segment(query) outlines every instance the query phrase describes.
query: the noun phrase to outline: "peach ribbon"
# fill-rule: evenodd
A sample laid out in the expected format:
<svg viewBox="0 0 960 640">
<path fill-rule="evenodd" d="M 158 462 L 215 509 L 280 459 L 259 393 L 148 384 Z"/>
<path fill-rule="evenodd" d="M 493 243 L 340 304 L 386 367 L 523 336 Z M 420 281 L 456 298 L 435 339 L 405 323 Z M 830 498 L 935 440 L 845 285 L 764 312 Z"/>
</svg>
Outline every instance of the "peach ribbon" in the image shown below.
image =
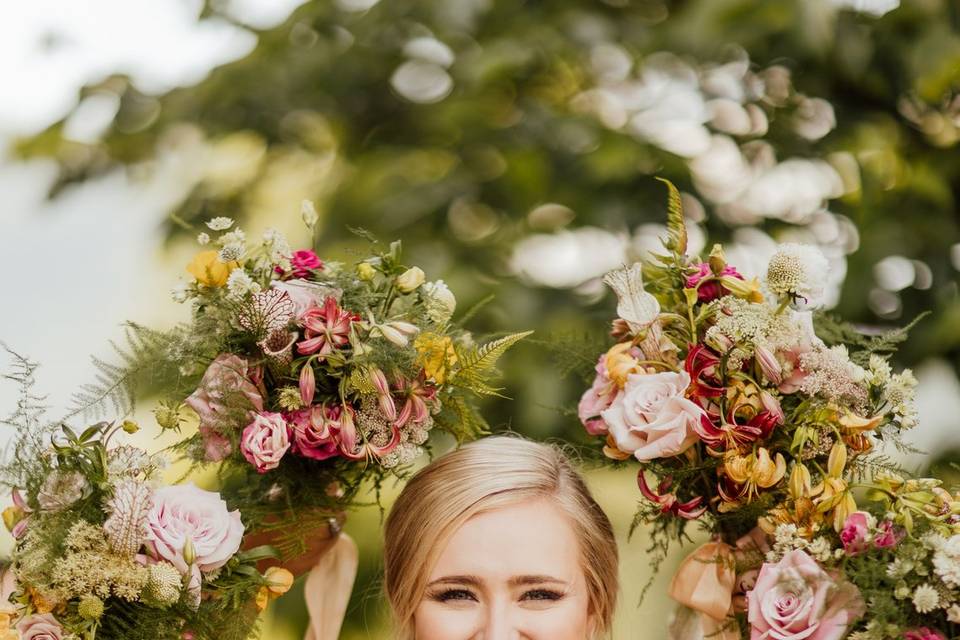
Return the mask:
<svg viewBox="0 0 960 640">
<path fill-rule="evenodd" d="M 341 533 L 333 547 L 323 555 L 317 564 L 309 573 L 306 582 L 304 595 L 310 618 L 310 625 L 303 640 L 337 640 L 346 612 L 358 567 L 358 550 L 356 545 L 348 535 Z"/>
<path fill-rule="evenodd" d="M 683 561 L 671 582 L 668 593 L 675 600 L 700 614 L 702 637 L 714 640 L 739 640 L 739 632 L 724 622 L 731 610 L 733 594 L 736 579 L 734 554 L 731 546 L 722 542 L 711 542 L 703 545 Z"/>
</svg>

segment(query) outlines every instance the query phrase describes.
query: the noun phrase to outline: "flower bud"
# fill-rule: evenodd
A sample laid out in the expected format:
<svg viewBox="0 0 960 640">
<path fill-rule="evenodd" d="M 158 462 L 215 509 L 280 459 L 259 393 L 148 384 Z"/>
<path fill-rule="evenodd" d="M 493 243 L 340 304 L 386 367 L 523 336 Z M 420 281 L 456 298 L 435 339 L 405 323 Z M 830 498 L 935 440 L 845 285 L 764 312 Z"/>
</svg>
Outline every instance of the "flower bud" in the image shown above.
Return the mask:
<svg viewBox="0 0 960 640">
<path fill-rule="evenodd" d="M 191 566 L 195 563 L 196 559 L 196 554 L 194 546 L 191 538 L 187 538 L 184 544 L 182 551 L 183 558 L 187 565 Z"/>
<path fill-rule="evenodd" d="M 830 476 L 836 478 L 841 478 L 847 462 L 847 450 L 845 444 L 838 441 L 833 446 L 829 455 L 827 471 Z"/>
<path fill-rule="evenodd" d="M 356 269 L 359 278 L 364 281 L 372 281 L 376 275 L 377 271 L 369 262 L 361 262 Z"/>
<path fill-rule="evenodd" d="M 308 407 L 312 404 L 316 389 L 315 373 L 312 364 L 308 361 L 301 369 L 299 380 L 299 384 L 300 398 L 303 405 Z"/>
<path fill-rule="evenodd" d="M 121 428 L 128 434 L 136 434 L 139 430 L 139 426 L 136 422 L 129 420 L 125 420 L 122 424 Z"/>
<path fill-rule="evenodd" d="M 418 267 L 412 267 L 396 278 L 396 283 L 397 289 L 403 293 L 411 293 L 421 286 L 425 280 L 425 273 Z"/>
<path fill-rule="evenodd" d="M 806 466 L 798 461 L 795 465 L 790 477 L 789 484 L 790 495 L 795 500 L 806 497 L 809 497 L 812 492 L 812 482 L 810 473 Z"/>
<path fill-rule="evenodd" d="M 294 576 L 290 571 L 281 567 L 274 566 L 267 569 L 264 575 L 269 592 L 274 596 L 280 596 L 286 593 L 291 587 L 294 581 Z"/>
<path fill-rule="evenodd" d="M 720 276 L 723 272 L 727 264 L 722 246 L 719 244 L 714 244 L 709 256 L 708 262 L 712 273 L 717 276 Z"/>
</svg>

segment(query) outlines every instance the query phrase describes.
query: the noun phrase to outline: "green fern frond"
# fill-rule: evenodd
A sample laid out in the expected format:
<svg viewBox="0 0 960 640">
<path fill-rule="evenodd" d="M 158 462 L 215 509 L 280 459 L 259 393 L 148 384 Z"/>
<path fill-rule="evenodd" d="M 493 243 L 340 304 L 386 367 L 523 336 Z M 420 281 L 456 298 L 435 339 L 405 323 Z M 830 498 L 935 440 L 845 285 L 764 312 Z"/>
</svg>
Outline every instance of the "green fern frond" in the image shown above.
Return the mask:
<svg viewBox="0 0 960 640">
<path fill-rule="evenodd" d="M 664 244 L 667 249 L 676 256 L 685 256 L 687 245 L 687 235 L 680 194 L 673 182 L 661 177 L 655 178 L 664 183 L 668 189 L 667 218 L 668 237 Z"/>
<path fill-rule="evenodd" d="M 489 432 L 489 425 L 475 406 L 460 394 L 453 394 L 443 397 L 442 411 L 434 417 L 438 426 L 453 435 L 459 443 L 479 438 Z"/>
<path fill-rule="evenodd" d="M 501 389 L 492 387 L 487 381 L 497 373 L 496 364 L 500 357 L 515 344 L 534 332 L 527 331 L 511 334 L 477 347 L 457 348 L 458 365 L 450 380 L 451 384 L 468 389 L 482 395 L 500 395 Z"/>
</svg>

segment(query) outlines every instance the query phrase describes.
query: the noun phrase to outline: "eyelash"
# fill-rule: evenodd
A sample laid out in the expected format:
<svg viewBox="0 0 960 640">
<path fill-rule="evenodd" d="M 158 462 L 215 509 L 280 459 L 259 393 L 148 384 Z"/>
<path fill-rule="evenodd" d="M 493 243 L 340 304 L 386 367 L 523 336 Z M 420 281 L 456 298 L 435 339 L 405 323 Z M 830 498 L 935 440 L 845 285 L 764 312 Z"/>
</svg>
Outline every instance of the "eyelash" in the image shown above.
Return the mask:
<svg viewBox="0 0 960 640">
<path fill-rule="evenodd" d="M 476 600 L 476 596 L 472 592 L 462 589 L 450 589 L 432 595 L 432 599 L 441 602 L 447 602 L 453 600 Z M 563 598 L 564 594 L 557 591 L 542 589 L 535 589 L 524 593 L 520 600 L 535 601 L 557 601 Z"/>
</svg>

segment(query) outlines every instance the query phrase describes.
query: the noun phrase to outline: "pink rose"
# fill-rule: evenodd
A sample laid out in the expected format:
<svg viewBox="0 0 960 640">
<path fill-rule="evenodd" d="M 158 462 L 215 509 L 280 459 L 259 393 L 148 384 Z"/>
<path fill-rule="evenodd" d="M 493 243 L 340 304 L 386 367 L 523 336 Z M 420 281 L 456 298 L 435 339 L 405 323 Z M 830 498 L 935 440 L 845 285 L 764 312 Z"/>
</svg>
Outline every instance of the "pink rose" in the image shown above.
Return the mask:
<svg viewBox="0 0 960 640">
<path fill-rule="evenodd" d="M 889 521 L 883 521 L 878 528 L 879 530 L 874 540 L 874 545 L 879 549 L 889 549 L 895 547 L 903 537 L 903 533 L 897 531 L 893 523 Z"/>
<path fill-rule="evenodd" d="M 851 556 L 860 554 L 869 549 L 870 545 L 870 534 L 872 515 L 861 511 L 858 511 L 851 514 L 847 519 L 840 534 L 840 538 L 846 553 Z"/>
<path fill-rule="evenodd" d="M 902 636 L 904 640 L 945 640 L 945 636 L 940 632 L 926 627 L 922 627 L 917 629 L 905 632 L 903 636 Z"/>
<path fill-rule="evenodd" d="M 323 306 L 325 300 L 330 296 L 339 301 L 342 296 L 342 291 L 335 288 L 301 279 L 292 279 L 284 281 L 274 281 L 271 286 L 276 289 L 286 292 L 295 306 L 294 316 L 298 319 L 309 309 Z"/>
<path fill-rule="evenodd" d="M 605 353 L 600 356 L 595 368 L 596 376 L 591 387 L 583 393 L 578 406 L 578 416 L 589 434 L 596 436 L 607 433 L 607 426 L 600 416 L 601 412 L 609 408 L 616 395 L 617 390 L 615 385 L 609 378 L 606 366 L 607 354 Z"/>
<path fill-rule="evenodd" d="M 311 250 L 299 250 L 293 252 L 290 258 L 293 274 L 297 278 L 305 278 L 314 270 L 319 270 L 323 268 L 323 262 L 315 252 Z"/>
<path fill-rule="evenodd" d="M 152 507 L 148 513 L 145 539 L 155 558 L 161 558 L 169 562 L 185 575 L 192 570 L 184 558 L 184 549 L 189 541 L 193 551 L 194 565 L 202 572 L 207 573 L 221 568 L 239 549 L 244 532 L 239 510 L 229 511 L 225 502 L 218 493 L 203 490 L 192 484 L 163 486 L 154 492 Z"/>
<path fill-rule="evenodd" d="M 198 415 L 200 420 L 199 430 L 203 440 L 207 458 L 211 462 L 225 459 L 231 452 L 230 440 L 219 431 L 226 426 L 222 423 L 228 410 L 228 402 L 236 402 L 236 398 L 242 395 L 249 403 L 252 410 L 261 411 L 263 407 L 263 398 L 258 388 L 250 378 L 257 373 L 255 369 L 249 367 L 246 360 L 234 354 L 221 354 L 208 366 L 198 387 L 185 401 Z"/>
<path fill-rule="evenodd" d="M 844 636 L 849 625 L 864 614 L 865 608 L 858 590 L 849 582 L 835 580 L 804 552 L 797 550 L 786 554 L 778 564 L 763 564 L 753 590 L 747 594 L 748 606 L 748 620 L 751 626 L 751 640 L 839 640 Z"/>
<path fill-rule="evenodd" d="M 52 614 L 47 613 L 40 615 L 36 614 L 25 617 L 17 624 L 16 629 L 21 640 L 61 640 L 64 636 L 62 627 Z"/>
<path fill-rule="evenodd" d="M 690 383 L 690 376 L 685 372 L 640 373 L 629 375 L 624 389 L 601 415 L 620 450 L 632 454 L 641 462 L 680 454 L 698 440 L 694 428 L 706 414 L 703 409 L 685 397 L 685 392 Z"/>
<path fill-rule="evenodd" d="M 293 438 L 292 451 L 304 457 L 320 460 L 324 460 L 338 455 L 338 446 L 337 439 L 341 426 L 340 418 L 342 414 L 342 410 L 340 406 L 329 407 L 321 405 L 314 406 L 291 413 L 288 417 L 292 428 Z"/>
<path fill-rule="evenodd" d="M 698 291 L 698 300 L 701 302 L 708 302 L 719 298 L 729 293 L 718 279 L 713 279 L 699 286 Z M 695 288 L 706 278 L 715 278 L 708 263 L 700 263 L 698 273 L 688 277 L 686 283 L 686 288 L 690 289 Z M 720 275 L 731 277 L 741 280 L 745 279 L 741 276 L 734 267 L 726 265 Z"/>
<path fill-rule="evenodd" d="M 244 429 L 241 437 L 240 448 L 243 455 L 256 469 L 260 473 L 264 473 L 277 467 L 284 454 L 290 449 L 290 442 L 287 423 L 281 414 L 270 412 L 260 412 L 253 417 L 253 421 Z"/>
</svg>

